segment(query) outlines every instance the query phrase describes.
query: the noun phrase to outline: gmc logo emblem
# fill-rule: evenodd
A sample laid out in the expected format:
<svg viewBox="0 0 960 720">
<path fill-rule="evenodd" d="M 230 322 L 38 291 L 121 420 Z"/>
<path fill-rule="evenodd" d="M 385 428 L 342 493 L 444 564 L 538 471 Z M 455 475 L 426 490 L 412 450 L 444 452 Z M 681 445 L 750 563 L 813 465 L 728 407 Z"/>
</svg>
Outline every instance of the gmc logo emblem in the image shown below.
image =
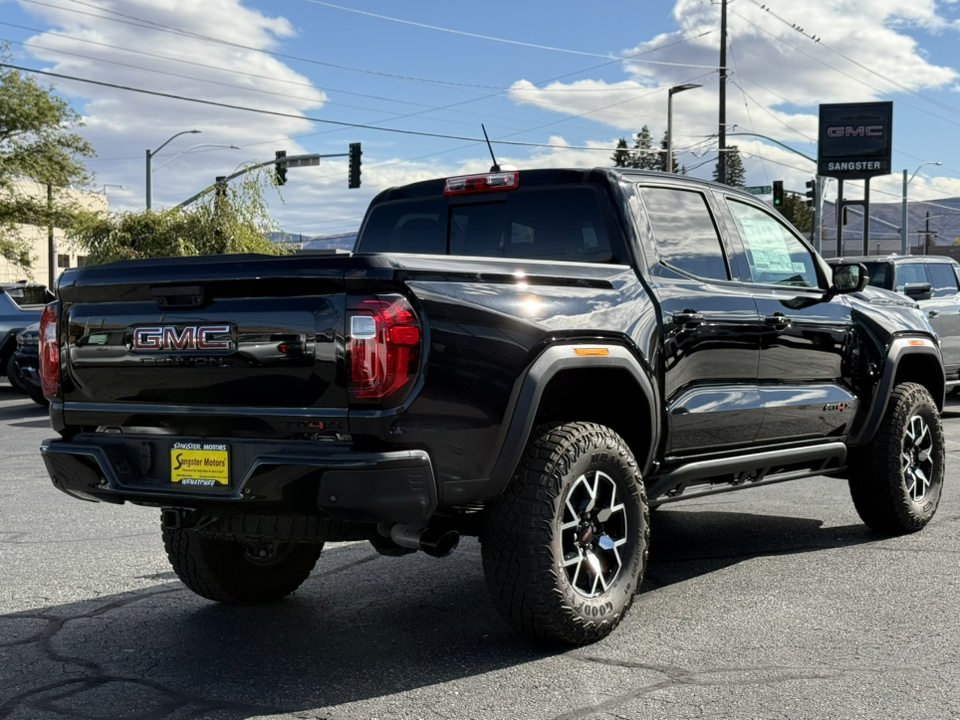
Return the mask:
<svg viewBox="0 0 960 720">
<path fill-rule="evenodd" d="M 827 136 L 833 138 L 846 137 L 879 137 L 883 135 L 883 126 L 879 125 L 871 126 L 847 126 L 827 127 Z"/>
<path fill-rule="evenodd" d="M 179 332 L 176 326 L 157 326 L 134 328 L 133 333 L 132 349 L 143 351 L 230 350 L 232 346 L 230 335 L 230 325 L 205 325 L 203 326 L 185 326 Z"/>
</svg>

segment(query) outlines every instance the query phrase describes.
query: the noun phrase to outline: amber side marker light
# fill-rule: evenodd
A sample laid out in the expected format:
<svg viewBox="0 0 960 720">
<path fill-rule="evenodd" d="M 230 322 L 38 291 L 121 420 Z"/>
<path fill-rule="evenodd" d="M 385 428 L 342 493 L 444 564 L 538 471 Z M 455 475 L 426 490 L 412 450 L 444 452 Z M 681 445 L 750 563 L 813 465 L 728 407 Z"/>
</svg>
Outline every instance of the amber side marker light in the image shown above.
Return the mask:
<svg viewBox="0 0 960 720">
<path fill-rule="evenodd" d="M 575 353 L 579 356 L 605 356 L 609 355 L 609 350 L 606 348 L 575 348 Z"/>
<path fill-rule="evenodd" d="M 909 345 L 916 346 L 925 346 L 927 345 L 927 341 L 923 340 L 915 339 L 914 340 L 910 340 L 908 341 Z"/>
</svg>

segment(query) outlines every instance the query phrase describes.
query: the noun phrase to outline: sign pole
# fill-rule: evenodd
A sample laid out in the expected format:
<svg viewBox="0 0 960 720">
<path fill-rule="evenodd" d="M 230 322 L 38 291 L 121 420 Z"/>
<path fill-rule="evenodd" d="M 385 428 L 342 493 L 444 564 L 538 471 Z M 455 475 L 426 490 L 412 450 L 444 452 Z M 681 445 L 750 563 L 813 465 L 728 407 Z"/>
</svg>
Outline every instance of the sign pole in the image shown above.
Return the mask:
<svg viewBox="0 0 960 720">
<path fill-rule="evenodd" d="M 864 190 L 863 213 L 862 253 L 863 257 L 869 255 L 869 217 L 870 199 L 870 179 L 868 176 L 865 180 Z"/>
<path fill-rule="evenodd" d="M 836 212 L 837 236 L 836 243 L 836 257 L 842 257 L 843 253 L 843 242 L 842 238 L 843 232 L 843 179 L 838 177 L 838 188 L 836 206 L 835 204 Z"/>
</svg>

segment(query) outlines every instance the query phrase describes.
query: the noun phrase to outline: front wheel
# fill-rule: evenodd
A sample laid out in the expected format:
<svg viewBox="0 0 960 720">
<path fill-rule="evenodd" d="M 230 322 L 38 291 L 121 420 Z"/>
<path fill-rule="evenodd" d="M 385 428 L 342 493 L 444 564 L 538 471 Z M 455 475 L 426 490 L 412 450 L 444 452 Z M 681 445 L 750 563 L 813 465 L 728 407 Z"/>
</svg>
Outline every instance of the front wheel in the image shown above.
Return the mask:
<svg viewBox="0 0 960 720">
<path fill-rule="evenodd" d="M 852 498 L 858 513 L 865 524 L 879 532 L 894 534 L 915 532 L 923 528 L 934 516 L 940 499 L 944 475 L 945 447 L 940 416 L 933 399 L 924 387 L 915 383 L 904 383 L 895 387 L 889 399 L 884 417 L 873 441 L 851 455 L 849 483 Z"/>
<path fill-rule="evenodd" d="M 494 602 L 505 618 L 531 639 L 581 645 L 601 640 L 617 626 L 633 601 L 644 572 L 648 551 L 649 527 L 644 488 L 634 457 L 622 439 L 609 428 L 584 422 L 543 426 L 533 432 L 515 474 L 504 495 L 490 504 L 485 514 L 481 538 L 484 573 Z"/>
<path fill-rule="evenodd" d="M 258 542 L 246 542 L 208 537 L 194 530 L 182 529 L 171 530 L 163 528 L 163 539 L 168 558 L 176 574 L 187 587 L 200 596 L 226 604 L 252 605 L 277 601 L 293 592 L 306 580 L 321 554 L 322 543 Z"/>
<path fill-rule="evenodd" d="M 20 378 L 19 373 L 19 369 L 15 361 L 15 357 L 11 355 L 6 362 L 5 372 L 9 382 L 15 391 L 22 394 L 27 394 L 27 389 Z"/>
</svg>

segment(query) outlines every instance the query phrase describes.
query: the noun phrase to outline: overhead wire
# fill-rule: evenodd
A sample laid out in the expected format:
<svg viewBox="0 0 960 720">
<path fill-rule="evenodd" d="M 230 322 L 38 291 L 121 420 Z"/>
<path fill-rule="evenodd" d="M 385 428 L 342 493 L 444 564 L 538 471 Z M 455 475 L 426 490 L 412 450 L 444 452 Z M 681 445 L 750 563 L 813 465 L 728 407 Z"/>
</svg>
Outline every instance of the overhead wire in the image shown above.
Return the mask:
<svg viewBox="0 0 960 720">
<path fill-rule="evenodd" d="M 397 134 L 466 141 L 473 143 L 487 142 L 484 138 L 477 138 L 378 126 L 369 124 L 355 123 L 312 117 L 307 115 L 268 110 L 156 91 L 119 84 L 111 83 L 19 66 L 11 63 L 0 62 L 0 66 L 20 71 L 143 94 L 216 107 L 253 113 L 345 127 L 366 129 Z M 514 146 L 586 150 L 610 152 L 616 148 L 561 145 L 545 143 L 535 143 L 493 139 L 489 142 Z"/>
<path fill-rule="evenodd" d="M 773 38 L 785 46 L 844 76 L 873 90 L 881 96 L 892 97 L 892 94 L 846 72 L 806 52 L 746 18 L 734 10 L 728 10 L 728 12 L 738 17 L 745 22 Z M 960 126 L 960 121 L 955 121 L 922 109 L 902 99 L 897 100 L 902 104 L 954 125 Z"/>
<path fill-rule="evenodd" d="M 739 84 L 734 83 L 741 91 L 746 112 L 751 132 L 756 132 L 750 111 L 749 105 L 747 99 L 746 93 Z M 728 48 L 733 65 L 735 75 L 739 75 L 739 71 L 737 65 L 734 50 L 734 43 L 728 43 Z M 757 154 L 761 161 L 761 166 L 765 181 L 770 182 L 769 175 L 763 155 Z"/>
<path fill-rule="evenodd" d="M 748 0 L 753 4 L 796 32 L 841 58 L 912 95 L 951 112 L 960 115 L 960 109 L 950 105 L 926 96 L 919 92 L 838 51 L 823 42 L 820 37 L 811 35 L 798 25 L 790 22 L 773 11 L 769 7 L 754 0 Z"/>
<path fill-rule="evenodd" d="M 582 51 L 562 48 L 512 40 L 447 28 L 393 17 L 338 5 L 320 0 L 303 0 L 308 3 L 411 26 L 501 43 L 530 48 L 583 56 L 623 60 L 627 58 Z M 638 60 L 642 63 L 670 66 L 717 70 L 716 66 L 711 66 L 681 63 L 675 63 L 660 61 Z"/>
</svg>

